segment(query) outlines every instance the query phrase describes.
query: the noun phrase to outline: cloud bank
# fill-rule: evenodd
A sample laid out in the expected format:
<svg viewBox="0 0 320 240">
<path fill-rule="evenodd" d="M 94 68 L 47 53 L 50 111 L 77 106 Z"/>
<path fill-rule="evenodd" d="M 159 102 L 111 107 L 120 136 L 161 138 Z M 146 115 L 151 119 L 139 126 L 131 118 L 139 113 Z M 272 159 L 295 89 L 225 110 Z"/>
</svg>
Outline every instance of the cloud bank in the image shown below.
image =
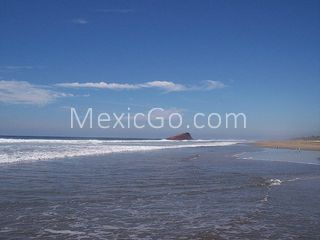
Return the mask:
<svg viewBox="0 0 320 240">
<path fill-rule="evenodd" d="M 0 80 L 0 102 L 14 104 L 24 104 L 39 105 L 39 106 L 48 104 L 58 98 L 71 96 L 73 95 L 54 91 L 35 85 L 33 85 L 27 82 L 23 81 L 9 80 L 10 81 L 4 80 Z"/>
<path fill-rule="evenodd" d="M 78 96 L 76 95 L 51 90 L 52 87 L 35 85 L 25 81 L 7 80 L 0 80 L 0 102 L 12 104 L 28 104 L 42 106 L 54 101 L 59 98 L 65 97 Z M 96 89 L 121 90 L 128 90 L 151 89 L 158 89 L 167 92 L 210 90 L 227 87 L 222 82 L 210 80 L 208 80 L 199 85 L 188 86 L 168 81 L 153 81 L 141 83 L 119 83 L 97 82 L 93 82 L 81 83 L 77 82 L 65 83 L 61 83 L 54 85 L 57 87 L 71 88 Z"/>
<path fill-rule="evenodd" d="M 98 89 L 121 90 L 133 90 L 149 88 L 158 89 L 168 92 L 174 92 L 192 90 L 210 90 L 222 88 L 226 87 L 226 85 L 219 81 L 207 80 L 200 85 L 187 86 L 182 84 L 175 83 L 170 81 L 153 81 L 142 83 L 119 83 L 97 82 L 91 82 L 81 83 L 77 82 L 63 83 L 56 84 L 56 86 L 68 88 L 94 88 Z"/>
</svg>

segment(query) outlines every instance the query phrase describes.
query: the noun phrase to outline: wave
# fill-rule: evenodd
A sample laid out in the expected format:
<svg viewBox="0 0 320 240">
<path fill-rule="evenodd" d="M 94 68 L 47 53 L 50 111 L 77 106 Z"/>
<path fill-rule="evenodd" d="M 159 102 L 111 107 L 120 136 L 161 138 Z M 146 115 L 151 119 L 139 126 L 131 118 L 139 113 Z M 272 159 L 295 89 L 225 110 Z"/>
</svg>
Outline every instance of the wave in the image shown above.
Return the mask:
<svg viewBox="0 0 320 240">
<path fill-rule="evenodd" d="M 269 186 L 276 186 L 281 185 L 282 181 L 278 179 L 270 179 L 266 181 L 266 184 Z"/>
<path fill-rule="evenodd" d="M 64 143 L 73 144 L 77 144 L 98 143 L 159 143 L 163 142 L 174 143 L 188 143 L 209 142 L 238 142 L 236 143 L 246 142 L 246 140 L 241 140 L 227 139 L 221 140 L 217 139 L 205 140 L 200 139 L 194 140 L 174 140 L 160 139 L 138 140 L 114 140 L 92 139 L 36 139 L 14 138 L 0 138 L 0 144 L 21 143 L 61 143 L 66 144 Z"/>
<path fill-rule="evenodd" d="M 65 230 L 58 230 L 48 229 L 44 229 L 44 231 L 54 234 L 73 235 L 83 235 L 87 233 L 84 232 L 77 231 Z"/>
<path fill-rule="evenodd" d="M 239 143 L 237 142 L 228 141 L 220 142 L 213 141 L 197 142 L 193 141 L 183 142 L 155 140 L 66 140 L 32 139 L 0 139 L 0 163 L 7 163 L 23 161 L 30 161 L 52 159 L 71 157 L 75 157 L 95 155 L 101 155 L 113 153 L 132 152 L 139 152 L 160 150 L 167 149 L 191 148 L 202 147 L 216 147 L 233 145 Z"/>
</svg>

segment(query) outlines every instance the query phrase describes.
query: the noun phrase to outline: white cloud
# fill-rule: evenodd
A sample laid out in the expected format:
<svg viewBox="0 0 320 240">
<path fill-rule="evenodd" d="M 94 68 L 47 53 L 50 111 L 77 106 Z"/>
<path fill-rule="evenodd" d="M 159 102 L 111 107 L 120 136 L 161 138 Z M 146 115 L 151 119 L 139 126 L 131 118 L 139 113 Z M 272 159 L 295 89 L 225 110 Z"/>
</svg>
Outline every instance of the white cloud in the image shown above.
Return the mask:
<svg viewBox="0 0 320 240">
<path fill-rule="evenodd" d="M 207 80 L 206 83 L 205 89 L 208 90 L 210 90 L 222 88 L 226 87 L 227 86 L 223 83 L 219 81 Z"/>
<path fill-rule="evenodd" d="M 82 18 L 76 18 L 78 19 L 74 19 L 71 21 L 75 24 L 77 24 L 84 25 L 88 23 L 88 21 L 86 19 Z"/>
<path fill-rule="evenodd" d="M 203 84 L 199 85 L 188 86 L 181 84 L 176 83 L 169 81 L 153 81 L 142 83 L 136 83 L 132 84 L 126 83 L 119 83 L 97 82 L 93 82 L 81 83 L 77 82 L 56 84 L 56 86 L 70 88 L 94 88 L 98 89 L 121 90 L 133 90 L 145 88 L 149 88 L 160 89 L 169 92 L 185 91 L 192 90 L 210 90 L 222 88 L 226 87 L 226 85 L 219 81 L 207 80 Z"/>
<path fill-rule="evenodd" d="M 168 81 L 150 81 L 152 82 L 147 82 L 143 84 L 141 84 L 141 87 L 152 88 L 156 88 L 163 89 L 163 90 L 171 92 L 172 91 L 183 91 L 187 89 L 184 85 L 180 84 L 178 84 Z"/>
<path fill-rule="evenodd" d="M 72 83 L 64 83 L 56 84 L 56 86 L 71 88 L 93 88 L 102 89 L 121 90 L 125 90 L 136 89 L 141 88 L 137 85 L 124 83 L 125 84 L 116 83 L 98 82 L 94 83 L 92 82 L 82 83 L 74 82 Z"/>
<path fill-rule="evenodd" d="M 66 97 L 73 96 L 70 94 L 62 93 L 53 91 L 39 86 L 33 85 L 29 83 L 24 81 L 20 81 L 10 80 L 11 81 L 4 80 L 0 80 L 0 102 L 14 104 L 23 104 L 40 105 L 44 105 L 49 103 L 60 97 Z"/>
<path fill-rule="evenodd" d="M 82 83 L 77 82 L 69 83 L 64 83 L 56 84 L 56 86 L 72 88 L 95 88 L 100 89 L 121 90 L 132 90 L 144 88 L 156 88 L 161 89 L 167 91 L 180 91 L 185 90 L 185 86 L 171 82 L 167 81 L 150 81 L 152 82 L 148 82 L 140 84 L 118 83 L 96 82 L 97 83 L 92 82 Z"/>
</svg>

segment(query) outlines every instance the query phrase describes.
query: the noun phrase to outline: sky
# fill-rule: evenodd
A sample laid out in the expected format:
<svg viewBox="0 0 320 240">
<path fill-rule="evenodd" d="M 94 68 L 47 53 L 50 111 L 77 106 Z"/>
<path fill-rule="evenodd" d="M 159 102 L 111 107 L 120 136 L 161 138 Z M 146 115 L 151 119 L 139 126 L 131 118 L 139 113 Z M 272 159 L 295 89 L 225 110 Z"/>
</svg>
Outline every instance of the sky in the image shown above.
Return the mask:
<svg viewBox="0 0 320 240">
<path fill-rule="evenodd" d="M 188 130 L 195 138 L 242 138 L 249 139 L 272 138 L 288 138 L 320 134 L 320 1 L 271 0 L 267 1 L 195 0 L 142 0 L 90 1 L 86 0 L 68 1 L 34 1 L 0 0 L 0 135 L 131 137 L 161 138 Z M 190 121 L 195 113 L 245 113 L 247 120 L 247 129 L 208 129 L 187 129 L 185 125 L 178 129 L 163 128 L 159 129 L 100 129 L 96 126 L 98 113 L 145 113 L 153 107 L 163 108 L 162 117 L 167 117 L 169 113 L 178 112 L 182 114 L 184 121 Z M 70 129 L 70 108 L 75 108 L 82 117 L 88 108 L 93 108 L 94 128 Z"/>
</svg>

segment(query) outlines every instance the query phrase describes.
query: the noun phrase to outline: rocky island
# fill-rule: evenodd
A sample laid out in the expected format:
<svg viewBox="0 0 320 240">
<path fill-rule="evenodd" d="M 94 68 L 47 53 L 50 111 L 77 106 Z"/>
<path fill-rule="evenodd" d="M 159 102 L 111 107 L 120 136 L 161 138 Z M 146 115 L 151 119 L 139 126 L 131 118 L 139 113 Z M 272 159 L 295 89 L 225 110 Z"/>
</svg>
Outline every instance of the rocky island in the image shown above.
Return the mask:
<svg viewBox="0 0 320 240">
<path fill-rule="evenodd" d="M 180 134 L 166 138 L 168 140 L 191 140 L 193 139 L 190 133 L 189 132 L 185 132 L 185 133 Z"/>
</svg>

